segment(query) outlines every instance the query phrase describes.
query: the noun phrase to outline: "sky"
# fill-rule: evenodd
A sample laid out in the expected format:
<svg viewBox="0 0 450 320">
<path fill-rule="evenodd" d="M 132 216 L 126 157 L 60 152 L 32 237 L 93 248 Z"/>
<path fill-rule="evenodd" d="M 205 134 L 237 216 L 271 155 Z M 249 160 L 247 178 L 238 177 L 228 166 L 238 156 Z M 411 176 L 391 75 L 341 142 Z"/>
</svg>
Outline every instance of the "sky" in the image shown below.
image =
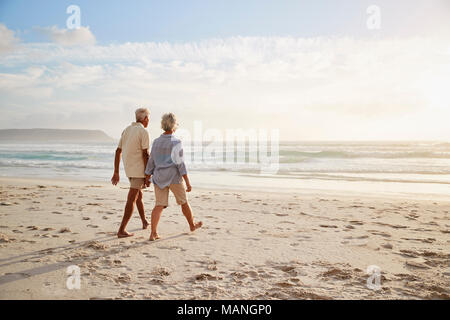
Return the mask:
<svg viewBox="0 0 450 320">
<path fill-rule="evenodd" d="M 281 140 L 441 140 L 450 141 L 450 92 L 447 88 L 450 81 L 450 0 L 411 0 L 271 1 L 257 0 L 128 1 L 44 1 L 0 0 L 0 128 L 48 128 L 99 129 L 116 138 L 133 119 L 136 107 L 148 107 L 151 112 L 150 133 L 154 137 L 160 134 L 159 119 L 164 112 L 173 112 L 178 115 L 181 127 L 191 131 L 195 122 L 201 121 L 203 129 L 229 130 L 238 129 L 279 129 Z M 66 23 L 72 14 L 66 11 L 71 4 L 80 8 L 80 27 L 72 29 Z"/>
</svg>

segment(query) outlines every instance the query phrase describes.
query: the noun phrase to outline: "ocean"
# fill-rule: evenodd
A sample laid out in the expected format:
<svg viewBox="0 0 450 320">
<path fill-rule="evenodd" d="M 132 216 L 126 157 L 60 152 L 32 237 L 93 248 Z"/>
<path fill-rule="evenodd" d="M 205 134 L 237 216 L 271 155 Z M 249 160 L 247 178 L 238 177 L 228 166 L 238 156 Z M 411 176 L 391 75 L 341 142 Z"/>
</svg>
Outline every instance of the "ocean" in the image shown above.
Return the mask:
<svg viewBox="0 0 450 320">
<path fill-rule="evenodd" d="M 332 192 L 361 192 L 390 194 L 394 193 L 450 196 L 450 143 L 446 142 L 281 142 L 277 158 L 278 163 L 276 172 L 261 172 L 259 166 L 245 161 L 225 163 L 200 151 L 200 158 L 196 157 L 189 146 L 185 144 L 185 160 L 192 177 L 192 183 L 204 187 L 240 188 L 262 190 L 273 188 L 282 191 L 328 190 Z M 15 144 L 0 144 L 0 176 L 17 177 L 48 178 L 78 179 L 94 181 L 109 181 L 113 171 L 113 162 L 116 143 L 90 144 L 55 144 L 17 143 Z M 122 183 L 127 182 L 122 168 Z M 248 156 L 248 148 L 244 153 Z"/>
</svg>

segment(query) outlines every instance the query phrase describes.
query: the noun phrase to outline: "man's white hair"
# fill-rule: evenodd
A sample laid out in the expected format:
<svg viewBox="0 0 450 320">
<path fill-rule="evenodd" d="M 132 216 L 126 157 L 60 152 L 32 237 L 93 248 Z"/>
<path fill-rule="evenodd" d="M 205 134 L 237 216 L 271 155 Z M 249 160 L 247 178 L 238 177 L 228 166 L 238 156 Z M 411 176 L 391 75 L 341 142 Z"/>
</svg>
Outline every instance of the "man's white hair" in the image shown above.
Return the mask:
<svg viewBox="0 0 450 320">
<path fill-rule="evenodd" d="M 138 108 L 135 112 L 136 117 L 136 121 L 142 121 L 146 118 L 145 117 L 149 116 L 150 112 L 149 109 L 145 108 Z"/>
<path fill-rule="evenodd" d="M 167 113 L 162 116 L 161 124 L 161 128 L 165 131 L 171 131 L 177 128 L 178 125 L 176 117 L 173 113 Z"/>
</svg>

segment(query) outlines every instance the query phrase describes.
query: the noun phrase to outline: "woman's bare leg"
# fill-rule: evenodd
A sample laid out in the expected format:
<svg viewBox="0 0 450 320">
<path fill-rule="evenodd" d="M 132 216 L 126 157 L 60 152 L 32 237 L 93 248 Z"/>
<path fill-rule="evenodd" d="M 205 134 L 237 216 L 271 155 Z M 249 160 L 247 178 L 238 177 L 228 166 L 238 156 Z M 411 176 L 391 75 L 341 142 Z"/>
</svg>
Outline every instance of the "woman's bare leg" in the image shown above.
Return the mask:
<svg viewBox="0 0 450 320">
<path fill-rule="evenodd" d="M 157 226 L 161 216 L 162 212 L 164 208 L 163 206 L 155 206 L 153 210 L 152 209 L 151 220 L 151 229 L 150 240 L 152 240 L 152 241 L 159 238 L 158 234 L 157 233 Z"/>
<path fill-rule="evenodd" d="M 202 226 L 202 221 L 195 223 L 194 222 L 192 211 L 188 202 L 187 202 L 182 205 L 181 204 L 182 211 L 187 220 L 189 224 L 191 232 L 192 231 L 194 231 Z"/>
</svg>

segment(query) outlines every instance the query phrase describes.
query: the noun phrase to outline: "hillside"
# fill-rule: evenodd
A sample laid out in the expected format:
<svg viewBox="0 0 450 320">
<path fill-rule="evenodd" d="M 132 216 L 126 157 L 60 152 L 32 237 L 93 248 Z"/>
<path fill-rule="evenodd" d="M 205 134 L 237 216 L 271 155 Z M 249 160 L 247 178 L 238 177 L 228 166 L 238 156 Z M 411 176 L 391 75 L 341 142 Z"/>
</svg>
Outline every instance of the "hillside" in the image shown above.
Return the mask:
<svg viewBox="0 0 450 320">
<path fill-rule="evenodd" d="M 100 130 L 65 129 L 0 129 L 0 142 L 112 142 L 116 140 L 107 135 L 107 134 Z"/>
</svg>

